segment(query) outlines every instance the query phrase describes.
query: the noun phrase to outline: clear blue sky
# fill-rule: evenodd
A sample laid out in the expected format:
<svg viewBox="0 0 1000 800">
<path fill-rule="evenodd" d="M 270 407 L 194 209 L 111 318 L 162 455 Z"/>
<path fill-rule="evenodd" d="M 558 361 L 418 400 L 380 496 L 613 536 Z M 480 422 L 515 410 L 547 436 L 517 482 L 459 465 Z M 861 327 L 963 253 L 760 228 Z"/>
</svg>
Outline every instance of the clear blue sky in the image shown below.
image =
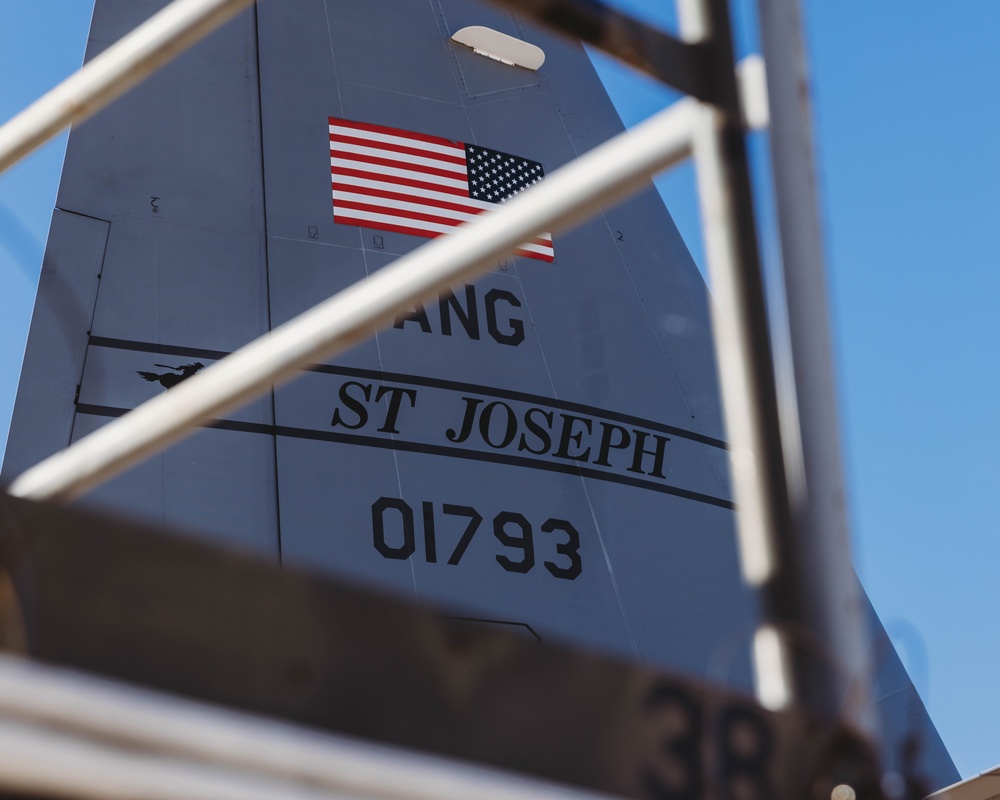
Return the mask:
<svg viewBox="0 0 1000 800">
<path fill-rule="evenodd" d="M 992 138 L 1000 120 L 1000 46 L 1000 4 L 989 0 L 839 3 L 806 0 L 808 40 L 813 69 L 819 165 L 834 319 L 849 492 L 859 572 L 964 777 L 1000 763 L 995 720 L 1000 718 L 1000 601 L 994 576 L 1000 565 L 1000 424 L 995 420 L 1000 376 L 997 303 L 1000 296 L 1000 158 Z M 0 400 L 0 447 L 4 441 L 48 222 L 54 200 L 64 143 L 62 138 L 0 179 Z M 0 118 L 6 119 L 80 64 L 92 5 L 88 0 L 33 0 L 29 3 L 6 3 L 0 13 Z M 606 75 L 624 120 L 630 124 L 654 111 L 673 96 L 618 69 L 607 68 Z M 689 168 L 659 182 L 697 258 L 701 250 Z M 672 26 L 668 0 L 621 0 L 621 5 Z M 755 35 L 750 1 L 739 0 L 741 50 L 752 49 Z"/>
</svg>

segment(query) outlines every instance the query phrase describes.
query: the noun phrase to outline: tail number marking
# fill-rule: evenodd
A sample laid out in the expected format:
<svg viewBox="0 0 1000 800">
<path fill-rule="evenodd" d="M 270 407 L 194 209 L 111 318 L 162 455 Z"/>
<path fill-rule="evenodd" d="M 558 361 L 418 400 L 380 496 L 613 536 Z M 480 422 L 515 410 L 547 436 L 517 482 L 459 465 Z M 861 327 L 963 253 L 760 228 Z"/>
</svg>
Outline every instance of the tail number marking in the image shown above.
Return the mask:
<svg viewBox="0 0 1000 800">
<path fill-rule="evenodd" d="M 483 524 L 484 517 L 473 507 L 445 503 L 438 506 L 426 501 L 421 504 L 420 525 L 423 541 L 423 556 L 426 563 L 438 563 L 440 537 L 443 557 L 446 550 L 445 542 L 455 542 L 445 562 L 449 567 L 459 565 Z M 372 506 L 373 547 L 386 559 L 407 560 L 417 552 L 417 517 L 409 504 L 399 498 L 380 497 Z M 536 566 L 536 535 L 532 524 L 521 512 L 501 511 L 492 518 L 493 538 L 506 549 L 494 555 L 496 561 L 506 572 L 526 574 Z M 551 553 L 552 558 L 543 561 L 542 566 L 555 578 L 574 581 L 582 572 L 579 532 L 568 520 L 549 518 L 539 526 L 541 557 Z M 451 519 L 459 520 L 457 526 Z"/>
</svg>

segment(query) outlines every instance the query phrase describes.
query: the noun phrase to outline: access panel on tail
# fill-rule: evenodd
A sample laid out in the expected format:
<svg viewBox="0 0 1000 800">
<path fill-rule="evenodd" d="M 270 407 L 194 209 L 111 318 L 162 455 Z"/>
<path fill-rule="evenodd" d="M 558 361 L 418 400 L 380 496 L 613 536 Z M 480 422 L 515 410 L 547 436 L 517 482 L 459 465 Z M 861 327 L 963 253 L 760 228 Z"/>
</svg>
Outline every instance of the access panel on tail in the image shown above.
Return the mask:
<svg viewBox="0 0 1000 800">
<path fill-rule="evenodd" d="M 705 287 L 659 197 L 651 188 L 566 235 L 529 241 L 484 278 L 407 313 L 381 334 L 95 491 L 87 501 L 193 530 L 297 564 L 440 604 L 469 619 L 524 630 L 749 688 L 748 642 L 755 613 L 753 597 L 739 577 Z M 261 0 L 257 6 L 71 135 L 4 466 L 6 479 L 273 327 L 539 179 L 623 128 L 583 49 L 528 25 L 513 14 L 468 0 Z M 479 25 L 540 47 L 546 58 L 537 71 L 510 66 L 450 41 L 454 32 Z M 163 5 L 162 0 L 97 0 L 87 57 L 94 55 Z M 925 765 L 941 784 L 953 780 L 953 769 L 921 707 L 904 729 L 926 738 Z M 898 718 L 920 705 L 904 673 L 895 672 L 885 694 L 906 691 Z"/>
</svg>

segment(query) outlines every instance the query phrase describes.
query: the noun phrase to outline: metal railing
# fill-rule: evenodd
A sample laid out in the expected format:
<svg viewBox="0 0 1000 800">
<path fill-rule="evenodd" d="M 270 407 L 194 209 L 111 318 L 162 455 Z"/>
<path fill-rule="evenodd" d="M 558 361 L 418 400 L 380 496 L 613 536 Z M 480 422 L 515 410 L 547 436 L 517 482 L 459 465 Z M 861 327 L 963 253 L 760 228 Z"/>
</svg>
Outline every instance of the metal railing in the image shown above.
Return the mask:
<svg viewBox="0 0 1000 800">
<path fill-rule="evenodd" d="M 628 53 L 629 39 L 661 44 L 664 58 L 633 58 L 631 62 L 664 78 L 679 70 L 675 83 L 711 102 L 687 98 L 545 178 L 542 183 L 451 235 L 431 242 L 271 332 L 24 473 L 10 487 L 11 493 L 27 498 L 69 500 L 317 362 L 335 355 L 393 321 L 398 313 L 486 270 L 540 230 L 558 233 L 646 185 L 649 176 L 694 155 L 715 307 L 714 327 L 737 505 L 741 555 L 745 577 L 762 593 L 763 618 L 755 644 L 759 700 L 772 709 L 802 702 L 827 715 L 845 714 L 859 729 L 868 726 L 864 709 L 868 675 L 862 607 L 848 549 L 813 174 L 797 0 L 759 0 L 774 130 L 774 161 L 794 362 L 795 397 L 780 405 L 769 334 L 726 0 L 680 0 L 683 39 L 644 34 L 645 26 L 609 12 L 618 35 L 595 36 L 596 44 Z M 0 129 L 0 171 L 67 125 L 86 118 L 245 6 L 251 0 L 178 0 Z M 573 30 L 573 21 L 603 8 L 592 2 L 525 0 L 514 5 L 543 23 Z M 818 666 L 796 643 L 803 630 L 820 639 L 845 669 Z M 758 85 L 747 106 L 760 121 L 763 91 Z"/>
</svg>

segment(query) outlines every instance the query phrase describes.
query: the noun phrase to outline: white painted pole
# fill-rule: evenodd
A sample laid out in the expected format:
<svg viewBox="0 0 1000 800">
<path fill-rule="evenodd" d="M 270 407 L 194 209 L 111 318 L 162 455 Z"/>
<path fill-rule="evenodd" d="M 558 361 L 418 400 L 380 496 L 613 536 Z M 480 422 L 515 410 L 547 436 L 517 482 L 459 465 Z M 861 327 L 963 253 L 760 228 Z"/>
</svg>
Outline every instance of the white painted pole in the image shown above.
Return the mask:
<svg viewBox="0 0 1000 800">
<path fill-rule="evenodd" d="M 112 102 L 182 52 L 251 4 L 254 0 L 177 0 L 87 63 L 79 70 L 0 128 L 0 172 L 4 171 L 70 125 L 85 120 Z"/>
<path fill-rule="evenodd" d="M 771 113 L 770 141 L 794 382 L 794 396 L 783 398 L 782 437 L 785 446 L 792 522 L 803 555 L 798 567 L 810 592 L 810 612 L 839 668 L 837 689 L 843 718 L 877 738 L 876 719 L 869 706 L 873 667 L 868 643 L 871 639 L 865 599 L 852 564 L 835 382 L 813 144 L 810 93 L 799 0 L 759 0 L 760 21 Z"/>
<path fill-rule="evenodd" d="M 795 619 L 795 597 L 783 580 L 794 565 L 784 563 L 790 532 L 787 493 L 769 329 L 746 166 L 741 147 L 733 148 L 733 137 L 743 137 L 743 130 L 734 130 L 733 113 L 704 104 L 698 110 L 693 149 L 713 307 L 713 329 L 735 501 L 740 564 L 745 580 L 760 592 L 763 615 L 754 640 L 753 654 L 758 702 L 773 710 L 785 710 L 806 696 L 794 652 L 785 629 L 774 626 L 775 617 Z M 712 29 L 715 20 L 711 0 L 677 0 L 682 38 L 691 43 L 716 42 L 716 47 L 729 44 L 718 40 L 729 33 Z M 743 119 L 758 116 L 766 121 L 766 93 L 757 88 L 755 103 L 743 96 Z"/>
<path fill-rule="evenodd" d="M 685 159 L 690 153 L 692 124 L 697 107 L 695 101 L 685 98 L 628 132 L 623 133 L 551 174 L 531 189 L 507 201 L 503 206 L 462 226 L 455 233 L 434 240 L 283 325 L 23 473 L 8 489 L 12 495 L 29 498 L 68 501 L 188 434 L 196 426 L 219 417 L 271 389 L 274 384 L 289 380 L 297 371 L 335 355 L 374 334 L 415 303 L 429 301 L 451 287 L 489 270 L 498 260 L 543 231 L 561 232 L 645 186 L 650 176 Z"/>
</svg>

